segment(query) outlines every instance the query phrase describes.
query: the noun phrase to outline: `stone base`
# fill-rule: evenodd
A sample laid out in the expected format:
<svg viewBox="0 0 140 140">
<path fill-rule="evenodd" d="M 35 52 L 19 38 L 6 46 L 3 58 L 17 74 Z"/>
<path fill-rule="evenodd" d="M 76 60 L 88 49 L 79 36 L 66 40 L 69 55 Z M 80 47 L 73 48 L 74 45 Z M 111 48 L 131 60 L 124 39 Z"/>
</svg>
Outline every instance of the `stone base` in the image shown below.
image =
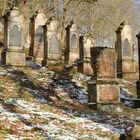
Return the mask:
<svg viewBox="0 0 140 140">
<path fill-rule="evenodd" d="M 111 104 L 107 103 L 109 104 L 97 104 L 97 108 L 99 111 L 111 113 L 119 113 L 124 112 L 124 108 L 123 107 L 120 103 L 113 104 L 109 103 Z"/>
<path fill-rule="evenodd" d="M 112 113 L 112 112 L 116 113 L 116 112 L 120 113 L 124 111 L 124 110 L 123 106 L 119 103 L 114 104 L 108 103 L 104 104 L 96 103 L 98 104 L 94 103 L 88 103 L 88 107 L 93 110 L 99 110 L 97 111 Z"/>
<path fill-rule="evenodd" d="M 45 60 L 42 60 L 42 65 L 43 67 L 47 65 L 47 59 L 43 59 Z"/>
<path fill-rule="evenodd" d="M 88 106 L 90 109 L 97 110 L 97 104 L 95 103 L 88 103 Z"/>
<path fill-rule="evenodd" d="M 25 66 L 25 62 L 26 58 L 25 53 L 21 52 L 12 52 L 6 51 L 8 52 L 2 52 L 2 64 L 6 65 L 19 66 Z"/>
<path fill-rule="evenodd" d="M 137 98 L 140 99 L 140 79 L 136 82 L 137 88 Z"/>
<path fill-rule="evenodd" d="M 33 61 L 35 59 L 31 56 L 29 56 L 25 58 L 27 59 L 25 60 L 29 60 Z"/>
<path fill-rule="evenodd" d="M 129 59 L 127 60 L 117 60 L 117 76 L 118 78 L 133 79 L 137 79 L 138 77 L 137 69 L 138 65 L 138 64 L 135 60 Z"/>
<path fill-rule="evenodd" d="M 108 79 L 106 80 L 93 80 L 93 81 L 88 83 L 88 103 L 93 103 L 108 104 L 115 104 L 120 103 L 120 87 L 118 83 L 118 81 L 112 79 Z"/>
<path fill-rule="evenodd" d="M 29 56 L 33 57 L 33 47 L 29 47 Z"/>
<path fill-rule="evenodd" d="M 137 72 L 133 72 L 135 73 L 123 73 L 122 76 L 125 80 L 126 79 L 133 80 L 138 79 L 139 75 L 139 73 Z"/>
<path fill-rule="evenodd" d="M 140 99 L 135 99 L 134 102 L 134 108 L 140 108 Z"/>
</svg>

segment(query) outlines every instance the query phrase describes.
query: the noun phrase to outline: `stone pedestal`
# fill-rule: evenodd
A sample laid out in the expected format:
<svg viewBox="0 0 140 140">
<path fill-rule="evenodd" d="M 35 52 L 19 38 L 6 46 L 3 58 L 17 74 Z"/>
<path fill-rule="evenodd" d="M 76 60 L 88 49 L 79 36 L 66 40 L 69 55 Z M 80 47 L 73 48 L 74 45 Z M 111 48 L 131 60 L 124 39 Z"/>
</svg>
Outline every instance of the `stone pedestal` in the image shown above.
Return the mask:
<svg viewBox="0 0 140 140">
<path fill-rule="evenodd" d="M 120 103 L 120 87 L 118 82 L 116 78 L 116 57 L 115 50 L 111 48 L 103 47 L 94 47 L 92 48 L 91 49 L 91 65 L 94 71 L 94 73 L 89 83 L 88 84 L 88 102 L 89 104 L 94 103 L 96 103 L 98 108 L 98 104 L 102 104 L 100 105 L 107 104 L 116 104 Z"/>
<path fill-rule="evenodd" d="M 3 52 L 2 53 L 2 64 L 10 65 L 15 66 L 25 66 L 25 53 L 23 52 L 15 52 L 5 51 Z"/>
</svg>

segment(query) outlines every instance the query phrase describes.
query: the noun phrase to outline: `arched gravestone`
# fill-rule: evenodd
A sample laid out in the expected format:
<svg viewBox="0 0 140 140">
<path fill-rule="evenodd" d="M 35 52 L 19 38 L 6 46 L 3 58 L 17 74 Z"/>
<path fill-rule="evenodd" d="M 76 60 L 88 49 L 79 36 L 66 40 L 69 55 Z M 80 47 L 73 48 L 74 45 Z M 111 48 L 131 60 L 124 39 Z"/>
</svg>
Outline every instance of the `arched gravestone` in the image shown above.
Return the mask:
<svg viewBox="0 0 140 140">
<path fill-rule="evenodd" d="M 69 46 L 71 46 L 70 49 L 77 49 L 77 44 L 78 40 L 76 34 L 73 34 L 71 37 L 70 41 L 71 45 Z"/>
<path fill-rule="evenodd" d="M 42 27 L 42 26 L 39 25 L 37 29 L 36 28 L 35 40 L 35 44 L 38 45 L 45 43 L 44 42 L 44 31 Z"/>
<path fill-rule="evenodd" d="M 20 47 L 21 45 L 21 33 L 18 28 L 18 26 L 14 25 L 10 31 L 9 29 L 9 45 L 10 47 L 15 46 L 19 47 L 18 46 Z"/>
<path fill-rule="evenodd" d="M 23 13 L 16 7 L 14 7 L 4 15 L 4 40 L 5 48 L 3 52 L 2 53 L 2 64 L 9 65 L 21 66 L 25 66 L 25 54 L 23 48 L 25 46 L 24 33 L 25 28 L 24 23 L 24 18 Z"/>
<path fill-rule="evenodd" d="M 116 52 L 117 56 L 117 77 L 119 78 L 123 78 L 132 79 L 137 77 L 136 70 L 137 72 L 137 63 L 133 58 L 133 46 L 132 31 L 130 25 L 126 22 L 122 22 L 118 28 L 116 32 L 117 38 L 115 45 Z"/>
<path fill-rule="evenodd" d="M 60 49 L 59 42 L 56 36 L 57 35 L 53 35 L 49 42 L 49 53 L 55 54 L 59 54 L 60 53 Z"/>
<path fill-rule="evenodd" d="M 127 57 L 131 57 L 131 44 L 130 44 L 128 39 L 126 38 L 123 42 L 123 56 L 125 57 L 129 56 Z"/>
</svg>

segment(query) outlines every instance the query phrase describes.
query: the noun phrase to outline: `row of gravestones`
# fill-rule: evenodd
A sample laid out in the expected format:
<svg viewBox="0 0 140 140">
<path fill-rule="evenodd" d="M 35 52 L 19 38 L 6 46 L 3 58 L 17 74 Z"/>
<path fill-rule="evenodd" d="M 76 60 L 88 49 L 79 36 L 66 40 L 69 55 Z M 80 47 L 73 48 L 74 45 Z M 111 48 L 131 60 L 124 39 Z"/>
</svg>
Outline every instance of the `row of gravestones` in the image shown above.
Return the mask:
<svg viewBox="0 0 140 140">
<path fill-rule="evenodd" d="M 109 48 L 105 47 L 95 47 L 91 48 L 95 42 L 91 39 L 86 39 L 86 43 L 84 43 L 84 37 L 82 36 L 79 37 L 79 30 L 77 24 L 73 23 L 75 24 L 68 25 L 66 29 L 66 39 L 65 62 L 73 62 L 79 59 L 79 66 L 82 70 L 85 67 L 90 69 L 94 73 L 88 86 L 89 103 L 120 103 L 120 88 L 116 78 L 118 73 L 118 77 L 124 77 L 129 75 L 133 76 L 136 71 L 136 65 L 133 59 L 132 54 L 132 46 L 133 48 L 132 41 L 131 30 L 130 26 L 125 23 L 122 23 L 116 32 L 117 34 L 116 48 L 114 49 Z M 53 20 L 46 24 L 47 20 L 46 15 L 40 11 L 36 15 L 32 17 L 31 22 L 30 37 L 31 35 L 31 45 L 30 49 L 29 54 L 36 62 L 45 64 L 50 63 L 54 61 L 58 61 L 62 59 L 61 36 L 62 28 L 57 20 Z M 25 66 L 25 54 L 23 50 L 24 42 L 23 31 L 24 19 L 22 14 L 17 8 L 13 8 L 11 11 L 4 16 L 4 20 L 5 48 L 2 54 L 2 63 L 8 65 L 12 65 Z M 140 82 L 137 82 L 138 88 Z M 92 68 L 90 68 L 90 63 L 91 65 Z"/>
<path fill-rule="evenodd" d="M 34 61 L 39 63 L 45 65 L 54 61 L 58 61 L 63 59 L 63 52 L 62 43 L 63 43 L 61 38 L 63 30 L 61 25 L 57 20 L 53 20 L 48 23 L 46 15 L 43 11 L 39 11 L 31 18 L 30 33 L 31 42 L 29 54 L 33 59 Z M 15 6 L 12 10 L 7 13 L 4 17 L 4 37 L 5 41 L 4 42 L 5 50 L 2 54 L 2 63 L 8 65 L 14 65 L 25 66 L 25 53 L 23 52 L 24 40 L 23 25 L 24 27 L 24 19 L 23 14 Z M 91 61 L 90 52 L 90 47 L 93 47 L 95 44 L 95 39 L 87 37 L 79 36 L 79 29 L 76 23 L 67 26 L 65 34 L 66 40 L 66 48 L 64 58 L 65 61 L 70 63 L 76 61 L 78 58 L 79 62 L 79 67 L 80 71 L 90 74 L 94 73 L 93 72 L 90 66 Z M 122 22 L 116 32 L 117 36 L 117 40 L 116 42 L 115 49 L 117 56 L 117 77 L 121 78 L 125 78 L 127 77 L 132 78 L 136 77 L 137 68 L 137 64 L 133 57 L 133 46 L 131 28 L 126 22 Z"/>
<path fill-rule="evenodd" d="M 63 29 L 59 22 L 56 20 L 47 20 L 46 14 L 43 13 L 43 11 L 39 11 L 31 18 L 30 31 L 30 39 L 31 44 L 29 50 L 29 55 L 34 61 L 43 65 L 43 66 L 49 63 L 56 62 L 62 60 L 64 60 L 69 63 L 73 63 L 77 60 L 79 60 L 79 54 L 81 59 L 88 59 L 86 66 L 85 72 L 87 71 L 91 73 L 92 73 L 92 70 L 90 66 L 90 47 L 94 46 L 94 39 L 90 37 L 80 37 L 79 34 L 79 28 L 77 24 L 75 23 L 71 23 L 73 24 L 67 26 L 66 30 L 65 35 L 66 50 L 63 50 L 62 46 L 62 38 L 61 40 Z M 5 39 L 4 43 L 5 49 L 2 54 L 2 63 L 8 65 L 12 65 L 25 66 L 25 54 L 23 50 L 24 48 L 24 31 L 23 33 L 24 27 L 24 19 L 23 15 L 19 10 L 19 9 L 15 7 L 7 13 L 4 17 L 4 39 Z M 82 49 L 79 49 L 79 48 L 80 43 L 83 47 L 83 51 L 81 52 Z"/>
</svg>

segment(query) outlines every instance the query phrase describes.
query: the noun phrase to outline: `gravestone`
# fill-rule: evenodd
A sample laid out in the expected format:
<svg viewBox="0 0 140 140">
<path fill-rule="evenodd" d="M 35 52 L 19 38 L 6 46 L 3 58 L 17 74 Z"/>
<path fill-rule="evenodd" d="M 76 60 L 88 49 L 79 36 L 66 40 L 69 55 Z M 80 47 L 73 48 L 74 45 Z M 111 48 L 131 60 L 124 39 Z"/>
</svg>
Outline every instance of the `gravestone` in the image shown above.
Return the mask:
<svg viewBox="0 0 140 140">
<path fill-rule="evenodd" d="M 103 47 L 92 47 L 91 50 L 91 65 L 94 71 L 94 73 L 89 83 L 88 84 L 88 102 L 89 104 L 94 103 L 97 105 L 100 104 L 118 104 L 120 101 L 120 89 L 119 84 L 116 78 L 116 57 L 115 50 L 111 48 Z"/>
<path fill-rule="evenodd" d="M 35 14 L 31 19 L 31 45 L 29 54 L 33 59 L 36 62 L 40 64 L 44 63 L 45 66 L 44 60 L 46 57 L 47 53 L 45 51 L 46 49 L 45 48 L 47 47 L 45 42 L 46 40 L 46 24 L 47 20 L 46 15 L 42 10 L 40 10 L 36 12 L 36 16 Z"/>
<path fill-rule="evenodd" d="M 48 30 L 47 31 L 48 47 L 48 53 L 47 60 L 48 58 L 48 63 L 60 61 L 61 59 L 62 54 L 61 47 L 62 46 L 61 43 L 61 37 L 62 27 L 60 25 L 59 21 L 58 21 L 54 19 L 54 20 L 51 21 L 47 26 Z"/>
<path fill-rule="evenodd" d="M 10 65 L 25 66 L 25 53 L 23 51 L 24 44 L 23 33 L 23 27 L 24 23 L 23 22 L 24 20 L 23 15 L 19 10 L 18 8 L 14 7 L 4 16 L 4 39 L 5 39 L 4 43 L 5 49 L 2 53 L 2 64 Z"/>
<path fill-rule="evenodd" d="M 132 33 L 130 25 L 129 25 L 125 22 L 123 22 L 123 24 L 122 22 L 116 32 L 117 38 L 117 39 L 115 47 L 117 55 L 117 77 L 120 78 L 135 78 L 136 76 L 136 70 L 137 72 L 136 68 L 137 64 L 135 60 L 133 58 L 133 48 Z"/>
<path fill-rule="evenodd" d="M 93 70 L 91 66 L 91 61 L 90 48 L 95 46 L 95 39 L 94 38 L 89 36 L 85 36 L 84 39 L 84 63 L 85 61 L 84 66 L 84 73 L 90 75 L 94 74 L 93 73 Z"/>
<path fill-rule="evenodd" d="M 65 61 L 68 63 L 75 63 L 78 59 L 79 61 L 79 56 L 80 58 L 79 53 L 79 28 L 77 24 L 72 22 L 72 23 L 67 26 L 66 29 L 66 44 L 65 57 Z"/>
<path fill-rule="evenodd" d="M 140 31 L 139 34 L 136 36 L 138 40 L 138 58 L 139 66 L 138 64 L 139 72 L 139 78 L 136 83 L 137 87 L 137 98 L 134 103 L 135 108 L 140 108 Z"/>
<path fill-rule="evenodd" d="M 93 74 L 93 70 L 91 66 L 91 62 L 90 49 L 91 47 L 95 46 L 95 39 L 91 37 L 87 36 L 80 36 L 79 41 L 79 47 L 80 51 L 79 49 L 80 56 L 80 60 L 78 68 L 79 66 L 79 72 L 81 72 L 87 75 L 91 75 Z"/>
</svg>

